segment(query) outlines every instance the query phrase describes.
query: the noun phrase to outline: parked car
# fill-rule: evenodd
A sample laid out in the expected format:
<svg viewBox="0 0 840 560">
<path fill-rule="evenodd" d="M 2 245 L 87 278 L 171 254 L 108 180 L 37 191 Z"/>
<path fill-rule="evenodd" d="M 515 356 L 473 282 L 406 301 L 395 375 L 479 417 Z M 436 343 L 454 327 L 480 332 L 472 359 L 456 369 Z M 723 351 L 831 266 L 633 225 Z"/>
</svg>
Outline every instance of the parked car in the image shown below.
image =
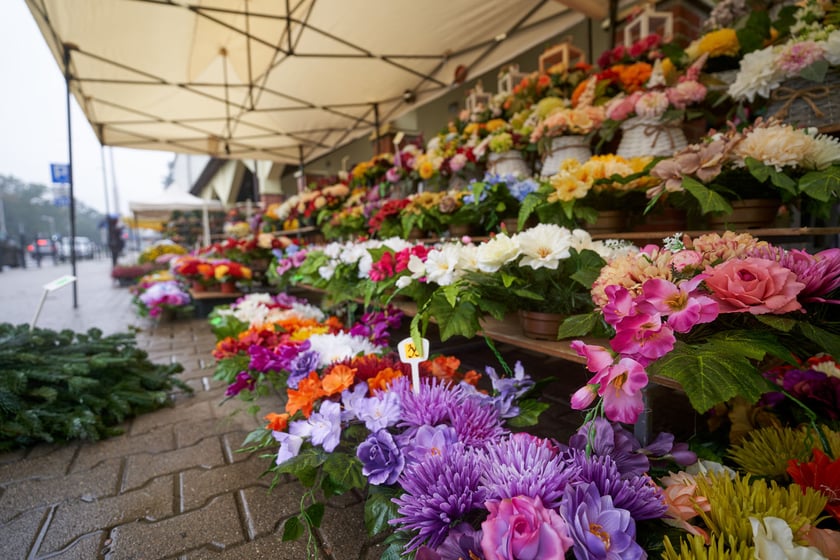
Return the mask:
<svg viewBox="0 0 840 560">
<path fill-rule="evenodd" d="M 57 241 L 51 237 L 42 235 L 39 234 L 27 247 L 27 251 L 34 260 L 40 264 L 41 259 L 48 258 L 52 258 L 55 263 L 58 259 L 58 254 Z"/>
<path fill-rule="evenodd" d="M 78 236 L 75 239 L 75 256 L 77 260 L 94 258 L 94 246 L 90 239 L 86 237 Z M 71 256 L 71 252 L 70 237 L 64 237 L 59 245 L 58 252 L 58 257 L 62 262 L 70 260 Z"/>
<path fill-rule="evenodd" d="M 16 268 L 22 266 L 24 257 L 19 243 L 5 231 L 0 231 L 0 271 L 4 265 Z"/>
</svg>

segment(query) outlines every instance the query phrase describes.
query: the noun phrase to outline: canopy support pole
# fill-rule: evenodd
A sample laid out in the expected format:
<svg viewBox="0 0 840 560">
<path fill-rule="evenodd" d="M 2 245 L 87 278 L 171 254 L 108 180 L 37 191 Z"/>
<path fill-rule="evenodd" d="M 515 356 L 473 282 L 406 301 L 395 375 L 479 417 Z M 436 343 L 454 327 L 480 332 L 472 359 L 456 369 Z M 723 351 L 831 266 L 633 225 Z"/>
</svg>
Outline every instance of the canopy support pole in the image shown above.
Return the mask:
<svg viewBox="0 0 840 560">
<path fill-rule="evenodd" d="M 303 147 L 299 143 L 298 147 L 299 157 L 299 169 L 296 174 L 298 194 L 304 193 L 305 187 L 305 165 Z"/>
<path fill-rule="evenodd" d="M 102 176 L 104 193 L 105 211 L 106 218 L 110 213 L 110 209 L 108 188 L 107 179 L 107 172 L 105 162 L 105 149 L 104 143 L 102 143 L 103 136 L 102 125 L 99 125 L 100 135 L 100 155 L 102 170 Z"/>
<path fill-rule="evenodd" d="M 610 49 L 614 48 L 616 44 L 617 29 L 616 29 L 618 17 L 618 8 L 619 0 L 609 0 L 609 18 L 610 40 Z"/>
<path fill-rule="evenodd" d="M 138 257 L 141 251 L 140 230 L 138 215 L 136 211 L 133 212 L 134 224 L 134 228 L 135 246 L 138 253 Z"/>
<path fill-rule="evenodd" d="M 259 205 L 260 203 L 260 196 L 259 179 L 257 175 L 258 167 L 258 161 L 254 159 L 253 164 L 254 167 L 252 175 L 253 203 Z"/>
<path fill-rule="evenodd" d="M 379 155 L 380 149 L 380 122 L 379 107 L 378 103 L 373 103 L 374 115 L 375 136 L 374 153 L 374 157 Z"/>
<path fill-rule="evenodd" d="M 64 73 L 66 89 L 66 108 L 68 147 L 69 187 L 69 193 L 70 246 L 70 255 L 72 274 L 73 277 L 77 277 L 76 264 L 75 238 L 76 234 L 75 211 L 75 203 L 73 179 L 74 172 L 73 167 L 73 162 L 71 112 L 71 94 L 70 85 L 71 81 L 70 62 L 70 56 L 71 50 L 79 48 L 71 43 L 63 43 L 64 67 Z M 73 308 L 78 309 L 78 296 L 77 283 L 73 282 Z"/>
</svg>

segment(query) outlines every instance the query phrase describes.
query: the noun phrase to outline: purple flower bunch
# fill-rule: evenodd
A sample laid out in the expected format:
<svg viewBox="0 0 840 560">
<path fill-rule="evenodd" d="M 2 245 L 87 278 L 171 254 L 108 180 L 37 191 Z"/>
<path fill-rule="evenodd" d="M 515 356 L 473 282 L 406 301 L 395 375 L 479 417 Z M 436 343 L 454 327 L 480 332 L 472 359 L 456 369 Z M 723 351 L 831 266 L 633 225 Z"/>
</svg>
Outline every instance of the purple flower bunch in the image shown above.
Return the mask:
<svg viewBox="0 0 840 560">
<path fill-rule="evenodd" d="M 387 344 L 390 337 L 390 331 L 400 328 L 404 313 L 398 309 L 390 305 L 386 309 L 378 311 L 374 311 L 363 314 L 358 322 L 349 330 L 350 334 L 367 337 L 375 344 L 379 345 L 383 345 Z"/>
<path fill-rule="evenodd" d="M 152 284 L 142 293 L 137 298 L 147 310 L 150 317 L 158 317 L 163 313 L 164 309 L 171 308 L 179 308 L 187 306 L 191 304 L 191 299 L 188 293 L 183 290 L 178 282 L 173 280 L 157 282 Z"/>
<path fill-rule="evenodd" d="M 405 550 L 417 550 L 417 558 L 440 560 L 451 558 L 470 558 L 490 560 L 563 559 L 570 550 L 578 558 L 645 558 L 646 553 L 636 540 L 636 522 L 663 518 L 667 508 L 662 491 L 648 475 L 652 462 L 668 459 L 679 464 L 695 463 L 697 457 L 683 444 L 674 444 L 673 434 L 660 434 L 648 447 L 642 447 L 632 435 L 618 425 L 600 419 L 591 425 L 584 425 L 568 446 L 522 433 L 502 435 L 475 447 L 458 442 L 440 447 L 423 461 L 406 466 L 397 481 L 405 493 L 393 500 L 398 506 L 399 517 L 391 522 L 412 535 Z"/>
</svg>

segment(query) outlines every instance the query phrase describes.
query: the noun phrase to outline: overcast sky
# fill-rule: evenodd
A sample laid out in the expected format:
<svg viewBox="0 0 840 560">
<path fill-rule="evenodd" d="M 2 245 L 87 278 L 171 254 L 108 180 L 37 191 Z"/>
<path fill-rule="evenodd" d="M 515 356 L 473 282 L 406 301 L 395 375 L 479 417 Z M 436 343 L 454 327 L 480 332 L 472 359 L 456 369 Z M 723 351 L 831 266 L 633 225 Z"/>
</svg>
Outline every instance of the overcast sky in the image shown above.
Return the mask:
<svg viewBox="0 0 840 560">
<path fill-rule="evenodd" d="M 41 183 L 51 187 L 50 163 L 67 163 L 68 151 L 66 117 L 66 90 L 61 70 L 55 61 L 23 0 L 0 0 L 0 74 L 3 78 L 0 92 L 0 175 L 11 175 L 28 183 Z M 161 189 L 162 179 L 167 175 L 167 163 L 175 156 L 170 153 L 106 147 L 104 151 L 109 205 L 109 210 L 114 211 L 114 184 L 110 160 L 112 150 L 120 210 L 123 215 L 127 214 L 129 200 L 143 198 Z M 101 148 L 88 122 L 75 101 L 71 99 L 74 171 L 74 193 L 77 200 L 102 212 L 106 210 Z"/>
</svg>

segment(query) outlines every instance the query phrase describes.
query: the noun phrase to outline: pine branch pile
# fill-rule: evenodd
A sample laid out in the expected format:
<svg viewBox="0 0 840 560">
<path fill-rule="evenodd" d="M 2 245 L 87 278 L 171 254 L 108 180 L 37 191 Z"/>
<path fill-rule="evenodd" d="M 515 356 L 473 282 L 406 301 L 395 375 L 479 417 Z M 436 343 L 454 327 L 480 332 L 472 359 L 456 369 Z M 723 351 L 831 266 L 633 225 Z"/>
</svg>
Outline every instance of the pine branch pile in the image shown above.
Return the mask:
<svg viewBox="0 0 840 560">
<path fill-rule="evenodd" d="M 58 442 L 78 439 L 95 440 L 121 433 L 118 425 L 128 418 L 163 407 L 170 403 L 170 392 L 177 388 L 191 393 L 190 388 L 174 376 L 184 370 L 180 364 L 155 364 L 150 361 L 146 352 L 137 348 L 134 333 L 122 333 L 103 336 L 102 331 L 94 328 L 85 333 L 77 333 L 71 330 L 56 331 L 37 328 L 30 332 L 28 325 L 13 325 L 4 322 L 0 326 L 0 450 L 33 445 L 39 442 Z"/>
</svg>

